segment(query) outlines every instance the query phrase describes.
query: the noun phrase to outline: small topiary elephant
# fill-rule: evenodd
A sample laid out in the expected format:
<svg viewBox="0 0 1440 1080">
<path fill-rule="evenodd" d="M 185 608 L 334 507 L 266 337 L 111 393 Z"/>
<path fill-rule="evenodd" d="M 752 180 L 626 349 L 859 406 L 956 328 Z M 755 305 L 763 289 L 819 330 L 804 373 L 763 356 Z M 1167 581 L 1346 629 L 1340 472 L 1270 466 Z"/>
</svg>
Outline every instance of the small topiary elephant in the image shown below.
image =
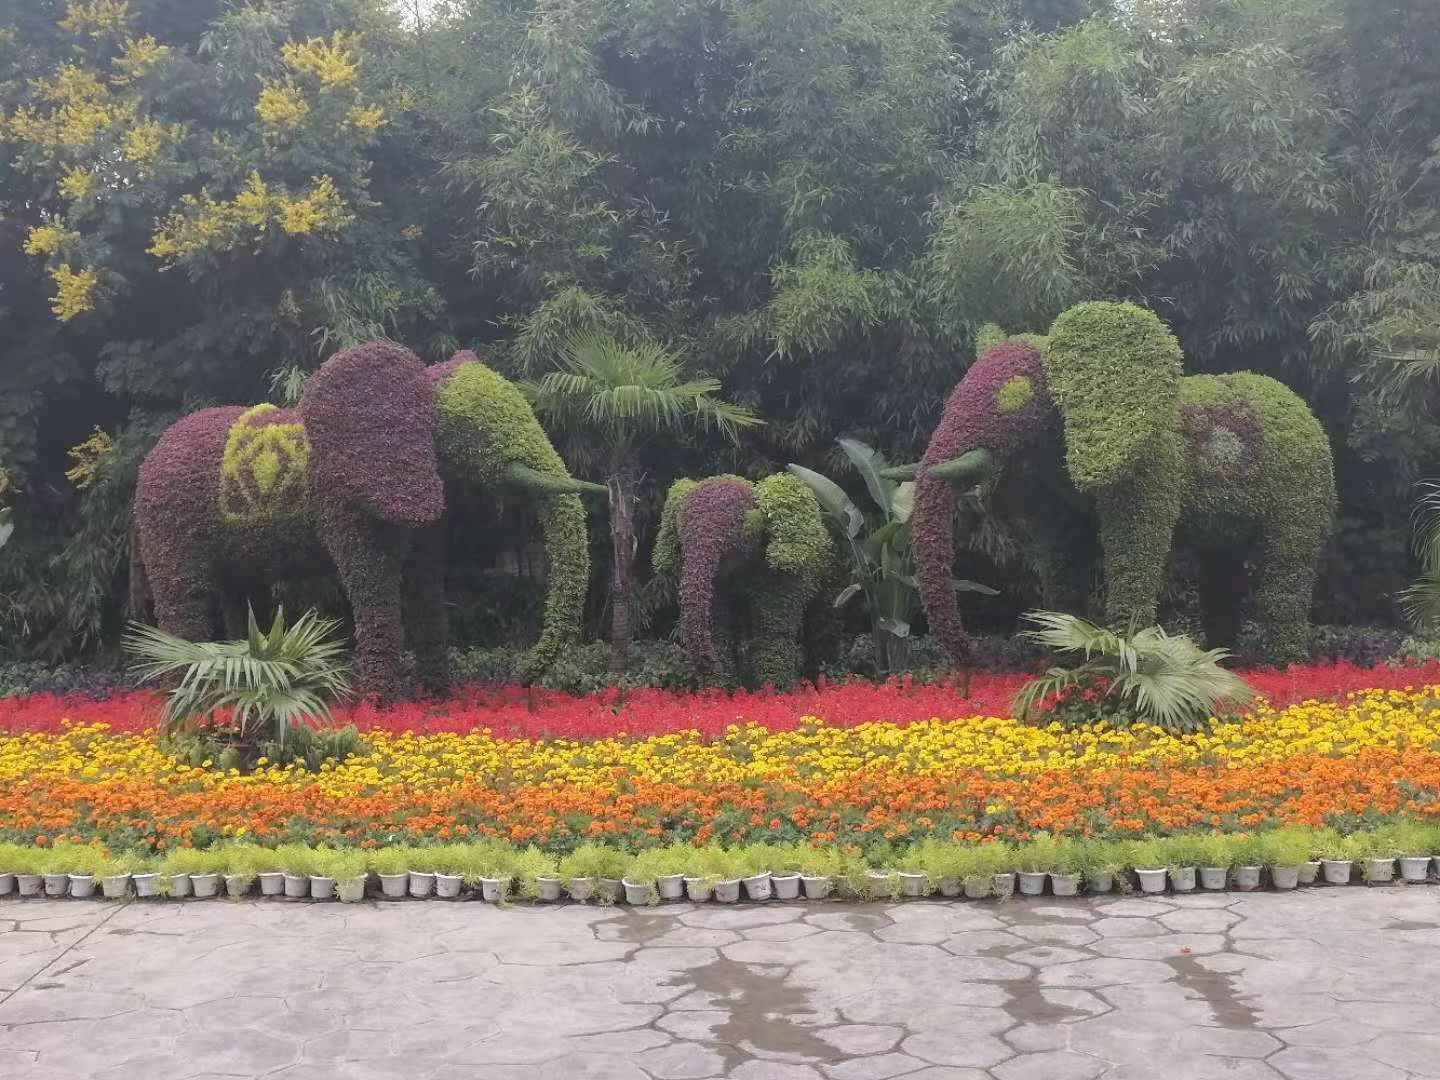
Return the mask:
<svg viewBox="0 0 1440 1080">
<path fill-rule="evenodd" d="M 1106 588 L 1105 617 L 1111 625 L 1153 621 L 1177 524 L 1189 543 L 1206 554 L 1254 557 L 1254 606 L 1265 652 L 1276 660 L 1298 659 L 1306 652 L 1308 612 L 1319 558 L 1329 533 L 1336 500 L 1331 450 L 1325 433 L 1305 403 L 1281 383 L 1254 373 L 1183 377 L 1179 343 L 1153 313 L 1129 303 L 1094 302 L 1079 305 L 1058 316 L 1048 335 L 1008 338 L 991 327 L 981 334 L 984 352 L 954 389 L 918 470 L 913 528 L 917 575 L 930 629 L 961 663 L 969 656 L 970 642 L 957 610 L 952 582 L 954 513 L 958 494 L 1006 468 L 1000 488 L 1009 486 L 1011 470 L 1051 483 L 1048 495 L 1031 488 L 1027 521 L 1040 540 L 1073 526 L 1072 503 L 1085 503 L 1098 528 Z M 1054 491 L 1055 472 L 1068 473 L 1070 496 Z"/>
<path fill-rule="evenodd" d="M 389 697 L 397 690 L 403 629 L 426 683 L 437 689 L 446 683 L 445 538 L 439 523 L 446 506 L 446 485 L 467 485 L 525 494 L 539 501 L 550 566 L 542 636 L 527 658 L 525 675 L 533 678 L 577 636 L 589 568 L 585 513 L 576 492 L 601 489 L 572 480 L 520 392 L 467 351 L 429 369 L 410 351 L 387 341 L 347 349 L 325 362 L 313 375 L 296 410 L 265 406 L 203 409 L 179 420 L 164 433 L 141 465 L 135 501 L 136 542 L 132 551 L 132 581 L 139 613 L 147 585 L 161 628 L 192 639 L 212 638 L 217 600 L 232 634 L 243 626 L 246 601 L 267 595 L 272 581 L 320 572 L 332 562 L 352 605 L 361 691 Z"/>
<path fill-rule="evenodd" d="M 716 476 L 699 481 L 675 480 L 667 495 L 652 560 L 656 573 L 677 575 L 683 645 L 695 673 L 702 681 L 717 676 L 728 683 L 743 673 L 734 628 L 748 624 L 750 635 L 750 684 L 786 687 L 800 678 L 803 649 L 801 631 L 808 603 L 816 594 L 833 550 L 816 498 L 798 477 L 779 473 L 754 483 L 736 476 Z"/>
</svg>

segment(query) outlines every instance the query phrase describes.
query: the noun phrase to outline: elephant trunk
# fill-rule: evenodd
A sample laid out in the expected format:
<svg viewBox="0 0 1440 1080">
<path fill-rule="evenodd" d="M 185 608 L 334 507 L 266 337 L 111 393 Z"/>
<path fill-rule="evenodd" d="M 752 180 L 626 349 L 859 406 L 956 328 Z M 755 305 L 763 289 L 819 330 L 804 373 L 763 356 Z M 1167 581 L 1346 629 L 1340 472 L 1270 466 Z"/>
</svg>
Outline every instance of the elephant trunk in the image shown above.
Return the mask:
<svg viewBox="0 0 1440 1080">
<path fill-rule="evenodd" d="M 709 675 L 715 664 L 712 624 L 716 580 L 726 559 L 740 552 L 745 545 L 744 524 L 746 516 L 757 504 L 750 485 L 739 479 L 713 478 L 702 482 L 687 496 L 681 512 L 680 527 L 682 570 L 679 590 L 682 638 L 687 655 L 698 677 L 702 679 Z"/>
<path fill-rule="evenodd" d="M 574 494 L 558 494 L 547 499 L 541 510 L 541 522 L 548 560 L 546 597 L 542 631 L 537 642 L 522 660 L 519 673 L 522 682 L 529 685 L 551 666 L 574 641 L 578 634 L 589 576 L 589 552 L 585 510 L 579 496 Z"/>
</svg>

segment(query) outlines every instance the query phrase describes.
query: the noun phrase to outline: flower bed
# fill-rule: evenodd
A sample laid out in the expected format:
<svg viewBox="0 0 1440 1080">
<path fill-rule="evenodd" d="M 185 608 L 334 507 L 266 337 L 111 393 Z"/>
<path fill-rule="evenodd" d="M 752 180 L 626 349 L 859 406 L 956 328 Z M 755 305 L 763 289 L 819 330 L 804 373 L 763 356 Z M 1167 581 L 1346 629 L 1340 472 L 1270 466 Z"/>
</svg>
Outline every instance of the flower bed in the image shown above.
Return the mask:
<svg viewBox="0 0 1440 1080">
<path fill-rule="evenodd" d="M 1118 838 L 1213 830 L 1241 832 L 1282 824 L 1335 825 L 1346 831 L 1400 817 L 1427 818 L 1440 812 L 1440 716 L 1431 691 L 1415 689 L 1416 672 L 1365 672 L 1395 680 L 1403 688 L 1349 693 L 1339 685 L 1340 700 L 1259 707 L 1242 721 L 1215 724 L 1206 732 L 1174 737 L 1154 729 L 1040 728 L 989 715 L 950 712 L 959 719 L 926 719 L 962 699 L 940 688 L 836 687 L 801 694 L 699 699 L 685 715 L 754 707 L 768 722 L 735 724 L 713 736 L 698 730 L 598 738 L 512 738 L 495 726 L 462 734 L 444 729 L 464 717 L 478 721 L 474 702 L 431 714 L 431 731 L 394 730 L 406 710 L 359 712 L 372 751 L 312 774 L 296 767 L 267 766 L 249 776 L 181 765 L 160 751 L 146 732 L 106 729 L 117 701 L 76 705 L 73 717 L 39 723 L 34 700 L 11 706 L 12 734 L 0 735 L 0 839 L 45 845 L 61 840 L 102 842 L 113 849 L 206 847 L 233 837 L 373 847 L 486 837 L 563 852 L 588 839 L 631 850 L 668 842 L 906 844 L 925 837 L 963 841 L 1024 839 L 1038 832 Z M 815 702 L 854 705 L 840 716 L 805 717 Z M 891 722 L 870 721 L 887 693 L 899 716 Z M 525 711 L 523 716 L 566 730 L 563 717 Z M 573 705 L 589 719 L 598 705 L 588 700 Z M 609 715 L 611 729 L 640 715 Z M 1358 673 L 1332 668 L 1336 685 Z"/>
</svg>

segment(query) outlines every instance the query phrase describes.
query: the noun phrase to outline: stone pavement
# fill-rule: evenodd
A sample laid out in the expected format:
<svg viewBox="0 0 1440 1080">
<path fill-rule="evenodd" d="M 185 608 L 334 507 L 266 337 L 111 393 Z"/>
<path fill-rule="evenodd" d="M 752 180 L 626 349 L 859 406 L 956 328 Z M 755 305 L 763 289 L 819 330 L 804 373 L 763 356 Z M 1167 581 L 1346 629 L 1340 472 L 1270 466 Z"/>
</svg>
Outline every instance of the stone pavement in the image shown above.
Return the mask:
<svg viewBox="0 0 1440 1080">
<path fill-rule="evenodd" d="M 470 1076 L 482 1080 L 888 1080 L 1209 1080 L 1396 1080 L 1440 1074 L 1440 888 L 1349 888 L 1270 894 L 854 906 L 837 904 L 611 909 L 576 906 L 498 909 L 475 903 L 320 904 L 216 901 L 112 905 L 79 901 L 0 901 L 0 1078 L 7 1080 L 168 1080 L 224 1076 L 356 1080 Z"/>
</svg>

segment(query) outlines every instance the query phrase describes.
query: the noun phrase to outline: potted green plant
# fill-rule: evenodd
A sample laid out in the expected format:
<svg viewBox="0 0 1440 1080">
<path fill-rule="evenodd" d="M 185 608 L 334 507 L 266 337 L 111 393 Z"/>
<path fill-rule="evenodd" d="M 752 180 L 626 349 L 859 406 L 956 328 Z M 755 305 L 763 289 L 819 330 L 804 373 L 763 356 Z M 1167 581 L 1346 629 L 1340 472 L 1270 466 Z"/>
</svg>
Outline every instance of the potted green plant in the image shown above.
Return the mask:
<svg viewBox="0 0 1440 1080">
<path fill-rule="evenodd" d="M 1140 892 L 1150 894 L 1159 894 L 1165 891 L 1169 874 L 1168 866 L 1166 861 L 1168 853 L 1163 840 L 1156 838 L 1145 838 L 1130 843 L 1128 850 L 1128 861 L 1138 880 Z"/>
<path fill-rule="evenodd" d="M 1163 858 L 1168 870 L 1169 888 L 1178 893 L 1194 891 L 1197 886 L 1197 871 L 1200 861 L 1201 838 L 1191 834 L 1179 834 L 1163 838 L 1160 842 Z"/>
<path fill-rule="evenodd" d="M 28 845 L 12 845 L 6 864 L 14 874 L 16 892 L 21 897 L 27 898 L 39 896 L 43 891 L 44 881 L 41 869 L 43 862 L 43 849 Z"/>
<path fill-rule="evenodd" d="M 275 852 L 271 849 L 261 849 L 264 853 L 256 868 L 261 895 L 265 897 L 274 898 L 283 896 L 285 892 L 285 877 L 276 860 Z"/>
<path fill-rule="evenodd" d="M 253 886 L 259 860 L 270 857 L 269 852 L 257 845 L 246 843 L 233 843 L 220 850 L 221 868 L 227 895 L 234 899 L 247 895 Z"/>
<path fill-rule="evenodd" d="M 686 897 L 692 902 L 699 903 L 710 901 L 713 897 L 715 884 L 720 880 L 720 873 L 717 869 L 717 861 L 713 854 L 714 848 L 706 847 L 695 850 L 684 877 L 684 881 Z"/>
<path fill-rule="evenodd" d="M 1056 897 L 1072 897 L 1077 895 L 1081 885 L 1086 864 L 1084 841 L 1069 837 L 1053 838 L 1049 857 L 1052 867 L 1049 874 L 1051 890 Z"/>
<path fill-rule="evenodd" d="M 409 848 L 410 860 L 408 871 L 408 890 L 411 897 L 419 899 L 427 898 L 434 894 L 435 884 L 435 854 L 433 848 L 421 846 Z"/>
<path fill-rule="evenodd" d="M 773 853 L 769 845 L 755 844 L 741 849 L 737 852 L 741 867 L 742 883 L 746 897 L 753 901 L 765 901 L 770 899 L 773 892 L 771 858 Z"/>
<path fill-rule="evenodd" d="M 19 863 L 18 845 L 6 842 L 0 842 L 0 897 L 12 895 L 17 890 L 17 870 Z"/>
<path fill-rule="evenodd" d="M 1268 869 L 1271 882 L 1277 890 L 1290 890 L 1296 888 L 1300 881 L 1301 871 L 1311 852 L 1312 838 L 1308 830 L 1292 827 L 1270 830 L 1259 835 L 1257 856 Z"/>
<path fill-rule="evenodd" d="M 963 894 L 967 899 L 978 900 L 995 895 L 995 859 L 991 843 L 976 844 L 956 844 L 950 862 L 954 874 L 962 883 Z"/>
<path fill-rule="evenodd" d="M 910 845 L 896 860 L 901 895 L 907 898 L 922 898 L 929 895 L 937 886 L 938 878 L 932 876 L 929 854 L 922 842 Z"/>
<path fill-rule="evenodd" d="M 466 851 L 470 844 L 439 844 L 428 850 L 435 870 L 435 896 L 444 899 L 456 899 L 460 897 L 465 886 L 464 873 L 466 862 Z"/>
<path fill-rule="evenodd" d="M 193 896 L 197 898 L 211 898 L 217 895 L 219 890 L 218 863 L 212 852 L 190 848 L 178 848 L 168 853 L 162 863 L 162 872 L 167 880 L 168 892 L 171 897 L 181 898 Z"/>
<path fill-rule="evenodd" d="M 1096 894 L 1107 894 L 1114 890 L 1117 880 L 1124 882 L 1123 873 L 1126 867 L 1123 847 L 1118 843 L 1091 838 L 1085 838 L 1077 842 L 1077 855 L 1086 890 Z"/>
<path fill-rule="evenodd" d="M 1020 894 L 1024 896 L 1043 896 L 1049 876 L 1057 866 L 1057 843 L 1052 835 L 1040 834 L 1018 847 L 1016 851 L 1015 862 L 1018 872 Z"/>
<path fill-rule="evenodd" d="M 593 897 L 605 903 L 616 903 L 623 893 L 622 880 L 628 869 L 629 857 L 624 853 L 599 844 L 584 843 L 561 860 L 559 870 L 561 877 L 567 881 L 572 900 L 584 900 Z"/>
<path fill-rule="evenodd" d="M 1320 857 L 1323 878 L 1327 884 L 1341 885 L 1350 883 L 1358 846 L 1353 837 L 1342 836 L 1332 828 L 1318 831 L 1315 838 L 1317 852 Z"/>
<path fill-rule="evenodd" d="M 49 898 L 59 898 L 68 895 L 70 888 L 70 875 L 69 871 L 75 857 L 73 849 L 76 845 L 61 843 L 42 851 L 40 871 L 44 884 L 44 895 Z"/>
<path fill-rule="evenodd" d="M 307 845 L 296 843 L 281 844 L 275 849 L 274 858 L 285 875 L 285 898 L 290 899 L 302 899 L 310 896 L 310 877 L 313 871 L 313 851 Z"/>
<path fill-rule="evenodd" d="M 707 853 L 705 864 L 707 873 L 714 874 L 713 897 L 718 903 L 734 903 L 740 899 L 742 880 L 747 868 L 739 852 L 713 847 Z"/>
<path fill-rule="evenodd" d="M 558 858 L 532 845 L 516 854 L 514 867 L 520 896 L 526 900 L 552 902 L 561 899 L 562 879 L 558 871 Z"/>
<path fill-rule="evenodd" d="M 484 902 L 498 904 L 507 901 L 514 878 L 514 853 L 509 847 L 498 843 L 482 841 L 470 846 L 474 849 L 472 866 L 474 871 L 467 871 L 466 884 L 479 887 L 481 898 Z M 475 872 L 475 878 L 471 878 L 470 873 Z"/>
<path fill-rule="evenodd" d="M 990 841 L 984 846 L 990 849 L 991 870 L 993 879 L 993 894 L 996 899 L 1005 900 L 1013 896 L 1016 889 L 1016 851 L 1010 844 L 1000 841 Z"/>
<path fill-rule="evenodd" d="M 803 855 L 799 844 L 773 845 L 771 881 L 775 897 L 783 901 L 799 899 L 801 887 L 801 863 Z"/>
<path fill-rule="evenodd" d="M 152 899 L 158 895 L 159 891 L 160 876 L 157 872 L 158 859 L 145 851 L 133 849 L 125 853 L 118 866 L 130 872 L 130 882 L 137 898 Z"/>
<path fill-rule="evenodd" d="M 1263 846 L 1254 835 L 1241 833 L 1227 837 L 1230 847 L 1230 855 L 1232 863 L 1232 878 L 1237 889 L 1244 891 L 1254 891 L 1260 887 L 1263 865 Z"/>
<path fill-rule="evenodd" d="M 682 898 L 684 889 L 684 872 L 688 859 L 687 850 L 677 845 L 643 850 L 635 856 L 623 881 L 628 903 L 641 905 Z"/>
<path fill-rule="evenodd" d="M 1381 830 L 1389 836 L 1393 849 L 1398 855 L 1401 880 L 1411 883 L 1419 883 L 1428 881 L 1432 854 L 1437 848 L 1437 829 L 1430 825 L 1410 820 L 1401 820 Z"/>
<path fill-rule="evenodd" d="M 1388 884 L 1394 880 L 1398 850 L 1392 832 L 1383 829 L 1353 835 L 1356 857 L 1360 861 L 1362 877 L 1367 884 Z"/>
<path fill-rule="evenodd" d="M 343 848 L 326 851 L 320 864 L 322 874 L 335 882 L 335 896 L 343 903 L 356 903 L 363 900 L 368 877 L 367 859 L 364 852 L 353 848 Z"/>
<path fill-rule="evenodd" d="M 1199 883 L 1202 889 L 1214 891 L 1226 889 L 1229 883 L 1231 863 L 1231 848 L 1228 837 L 1217 833 L 1195 835 L 1192 840 L 1194 857 L 1198 867 Z"/>
<path fill-rule="evenodd" d="M 308 870 L 309 880 L 309 894 L 315 901 L 332 901 L 336 898 L 337 880 L 333 866 L 333 859 L 338 854 L 333 847 L 316 847 L 311 850 Z"/>
<path fill-rule="evenodd" d="M 68 885 L 61 895 L 67 893 L 74 899 L 87 899 L 93 896 L 99 878 L 103 876 L 108 868 L 108 857 L 103 849 L 79 844 L 57 844 L 52 850 L 54 861 L 51 865 L 65 870 Z"/>
<path fill-rule="evenodd" d="M 806 900 L 826 900 L 834 889 L 836 875 L 841 867 L 840 851 L 832 846 L 817 847 L 803 842 L 797 850 L 801 887 Z"/>
<path fill-rule="evenodd" d="M 377 849 L 370 853 L 368 860 L 370 870 L 378 876 L 381 884 L 381 894 L 385 899 L 394 900 L 402 899 L 407 895 L 409 884 L 409 867 L 412 853 L 408 847 L 396 845 Z"/>
</svg>

